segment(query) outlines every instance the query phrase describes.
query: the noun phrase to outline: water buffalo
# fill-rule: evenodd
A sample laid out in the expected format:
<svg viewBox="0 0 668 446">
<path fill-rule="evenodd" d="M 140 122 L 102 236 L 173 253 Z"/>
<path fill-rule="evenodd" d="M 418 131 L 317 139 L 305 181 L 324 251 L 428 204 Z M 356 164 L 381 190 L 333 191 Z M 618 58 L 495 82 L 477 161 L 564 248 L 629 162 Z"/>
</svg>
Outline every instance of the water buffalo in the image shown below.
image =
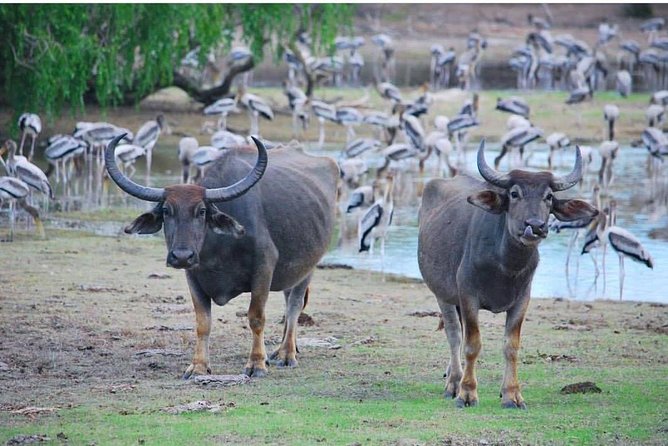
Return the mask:
<svg viewBox="0 0 668 446">
<path fill-rule="evenodd" d="M 248 146 L 231 149 L 217 160 L 198 184 L 182 184 L 159 188 L 144 187 L 134 183 L 119 171 L 114 160 L 114 150 L 119 138 L 109 144 L 105 153 L 106 166 L 110 176 L 122 190 L 140 199 L 158 203 L 151 211 L 141 215 L 125 228 L 126 233 L 151 234 L 164 228 L 168 265 L 185 271 L 195 310 L 197 340 L 194 357 L 183 377 L 209 373 L 209 337 L 211 326 L 211 300 L 220 306 L 244 292 L 251 292 L 248 318 L 253 337 L 251 352 L 244 371 L 248 376 L 259 377 L 267 373 L 267 359 L 264 343 L 265 305 L 270 291 L 284 291 L 286 304 L 284 333 L 282 343 L 269 359 L 276 365 L 296 367 L 296 331 L 297 319 L 308 297 L 308 289 L 314 267 L 326 251 L 333 231 L 337 182 L 339 175 L 336 163 L 329 158 L 310 156 L 295 148 L 274 149 L 268 154 L 263 144 L 254 138 L 258 151 Z"/>
<path fill-rule="evenodd" d="M 539 260 L 538 245 L 548 234 L 547 222 L 550 212 L 563 222 L 597 214 L 596 209 L 584 201 L 558 199 L 553 193 L 573 187 L 582 177 L 582 161 L 580 151 L 576 147 L 576 160 L 574 170 L 564 177 L 556 177 L 550 172 L 531 172 L 515 170 L 503 175 L 495 171 L 484 160 L 484 140 L 479 147 L 477 162 L 479 172 L 487 183 L 468 176 L 431 180 L 425 188 L 419 218 L 418 263 L 425 282 L 438 301 L 451 351 L 450 361 L 446 374 L 445 396 L 455 398 L 456 407 L 475 406 L 478 400 L 475 362 L 482 346 L 478 323 L 478 310 L 483 309 L 496 313 L 506 312 L 504 357 L 506 364 L 501 393 L 503 408 L 526 408 L 517 379 L 517 359 L 520 342 L 520 332 L 530 298 L 531 281 Z M 463 372 L 460 357 L 463 333 L 465 364 Z"/>
</svg>

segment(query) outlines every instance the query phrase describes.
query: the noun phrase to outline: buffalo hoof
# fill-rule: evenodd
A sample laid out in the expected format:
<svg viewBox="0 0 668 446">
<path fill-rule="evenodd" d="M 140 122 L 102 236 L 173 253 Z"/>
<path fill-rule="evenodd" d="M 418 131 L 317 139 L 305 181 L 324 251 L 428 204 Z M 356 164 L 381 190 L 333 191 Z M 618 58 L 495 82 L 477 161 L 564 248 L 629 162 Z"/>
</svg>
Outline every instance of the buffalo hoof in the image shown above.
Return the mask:
<svg viewBox="0 0 668 446">
<path fill-rule="evenodd" d="M 204 375 L 211 374 L 211 369 L 208 367 L 201 364 L 191 364 L 186 370 L 183 375 L 181 379 L 186 380 L 197 375 Z"/>
<path fill-rule="evenodd" d="M 478 405 L 478 400 L 476 399 L 469 400 L 465 400 L 460 397 L 457 397 L 455 401 L 455 406 L 460 409 L 462 409 L 466 407 L 474 407 Z"/>
<path fill-rule="evenodd" d="M 527 406 L 525 402 L 523 401 L 519 403 L 517 403 L 514 401 L 508 401 L 501 404 L 504 409 L 516 409 L 527 410 Z"/>
<path fill-rule="evenodd" d="M 268 372 L 266 368 L 262 368 L 255 366 L 251 366 L 253 367 L 247 367 L 245 368 L 243 373 L 247 376 L 253 378 L 261 378 L 266 377 Z"/>
<path fill-rule="evenodd" d="M 268 362 L 269 364 L 274 365 L 281 368 L 287 367 L 288 368 L 293 368 L 297 367 L 298 363 L 297 359 L 291 358 L 287 358 L 281 357 L 280 351 L 278 350 L 270 355 Z"/>
</svg>

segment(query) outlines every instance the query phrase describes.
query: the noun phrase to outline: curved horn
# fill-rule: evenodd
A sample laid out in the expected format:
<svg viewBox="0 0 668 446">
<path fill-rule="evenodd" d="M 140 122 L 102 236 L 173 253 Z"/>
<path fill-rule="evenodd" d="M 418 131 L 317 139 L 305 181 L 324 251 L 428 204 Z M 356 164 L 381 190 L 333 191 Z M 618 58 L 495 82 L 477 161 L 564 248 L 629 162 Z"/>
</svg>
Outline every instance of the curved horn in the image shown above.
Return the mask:
<svg viewBox="0 0 668 446">
<path fill-rule="evenodd" d="M 576 156 L 575 165 L 572 171 L 568 174 L 566 176 L 554 178 L 552 182 L 552 187 L 553 191 L 560 191 L 565 190 L 573 186 L 578 183 L 581 179 L 583 174 L 582 167 L 582 159 L 581 152 L 579 146 L 576 146 Z"/>
<path fill-rule="evenodd" d="M 146 201 L 157 202 L 162 201 L 164 194 L 164 189 L 158 188 L 145 187 L 135 183 L 123 174 L 117 167 L 115 157 L 115 149 L 120 140 L 127 135 L 124 133 L 114 138 L 108 145 L 105 150 L 105 164 L 108 174 L 120 188 L 127 193 L 135 197 Z"/>
<path fill-rule="evenodd" d="M 268 162 L 268 158 L 267 151 L 263 143 L 255 137 L 251 136 L 258 149 L 258 156 L 256 164 L 252 171 L 247 174 L 243 179 L 229 186 L 205 190 L 205 197 L 208 201 L 213 202 L 226 201 L 231 200 L 246 193 L 249 189 L 257 183 L 263 175 L 266 169 Z"/>
<path fill-rule="evenodd" d="M 497 172 L 486 163 L 484 155 L 485 140 L 482 138 L 479 148 L 477 156 L 477 163 L 478 169 L 482 177 L 488 182 L 495 186 L 502 188 L 507 188 L 511 185 L 507 176 L 508 175 L 501 174 Z"/>
</svg>

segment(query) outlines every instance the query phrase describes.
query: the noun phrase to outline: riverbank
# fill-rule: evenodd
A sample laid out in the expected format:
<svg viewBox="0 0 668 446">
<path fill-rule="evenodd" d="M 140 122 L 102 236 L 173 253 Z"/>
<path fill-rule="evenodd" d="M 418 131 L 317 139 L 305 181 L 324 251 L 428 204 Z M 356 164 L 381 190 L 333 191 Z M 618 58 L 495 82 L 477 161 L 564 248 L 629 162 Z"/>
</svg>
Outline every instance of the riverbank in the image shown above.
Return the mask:
<svg viewBox="0 0 668 446">
<path fill-rule="evenodd" d="M 668 361 L 668 305 L 606 301 L 578 302 L 561 299 L 533 300 L 524 329 L 519 375 L 529 412 L 501 410 L 498 395 L 502 372 L 503 316 L 481 311 L 483 350 L 479 363 L 480 407 L 461 411 L 442 398 L 443 373 L 448 355 L 444 333 L 438 330 L 437 303 L 423 284 L 368 272 L 343 269 L 320 269 L 316 272 L 306 313 L 311 317 L 299 330 L 302 346 L 297 370 L 270 369 L 269 378 L 228 388 L 202 387 L 178 380 L 192 355 L 194 344 L 194 315 L 183 273 L 164 266 L 165 248 L 161 237 L 97 237 L 84 232 L 52 230 L 43 242 L 21 234 L 16 242 L 0 245 L 0 328 L 3 340 L 0 355 L 0 443 L 21 434 L 65 438 L 73 444 L 177 444 L 187 442 L 241 444 L 475 444 L 666 444 L 668 429 L 662 409 L 668 401 L 665 372 Z M 211 352 L 213 374 L 238 374 L 241 370 L 251 343 L 244 314 L 249 299 L 244 294 L 223 307 L 214 307 Z M 267 308 L 267 343 L 270 351 L 280 339 L 283 297 L 272 292 Z M 218 413 L 168 414 L 161 409 L 200 400 L 220 405 Z M 561 394 L 565 385 L 592 380 L 603 392 L 580 395 Z"/>
</svg>

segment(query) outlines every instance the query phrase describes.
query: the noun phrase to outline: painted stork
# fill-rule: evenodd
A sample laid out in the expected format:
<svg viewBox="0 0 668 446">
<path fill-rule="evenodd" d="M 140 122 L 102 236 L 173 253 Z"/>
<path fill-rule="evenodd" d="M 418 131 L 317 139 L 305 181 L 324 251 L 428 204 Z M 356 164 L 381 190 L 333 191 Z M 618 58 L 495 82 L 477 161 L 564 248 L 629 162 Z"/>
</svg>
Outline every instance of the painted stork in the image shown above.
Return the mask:
<svg viewBox="0 0 668 446">
<path fill-rule="evenodd" d="M 381 144 L 379 140 L 368 138 L 359 138 L 354 140 L 347 144 L 344 150 L 344 154 L 346 158 L 353 158 L 358 156 L 368 151 L 378 149 Z"/>
<path fill-rule="evenodd" d="M 147 149 L 141 146 L 133 144 L 118 144 L 115 149 L 115 158 L 117 164 L 121 163 L 124 170 L 129 170 L 128 177 L 131 178 L 134 174 L 136 170 L 134 166 L 137 159 L 143 156 L 147 155 Z"/>
<path fill-rule="evenodd" d="M 273 120 L 274 116 L 273 110 L 265 100 L 254 94 L 243 92 L 243 89 L 240 93 L 240 102 L 247 108 L 250 121 L 250 126 L 249 135 L 259 135 L 259 125 L 258 120 L 260 116 L 268 120 Z"/>
<path fill-rule="evenodd" d="M 497 98 L 496 110 L 514 114 L 528 118 L 530 112 L 530 108 L 524 99 L 519 97 L 514 96 L 506 99 Z"/>
<path fill-rule="evenodd" d="M 665 115 L 665 109 L 663 105 L 656 104 L 652 104 L 647 107 L 645 114 L 647 121 L 647 125 L 650 127 L 661 127 L 663 123 Z"/>
<path fill-rule="evenodd" d="M 238 111 L 236 98 L 223 98 L 218 100 L 204 108 L 203 113 L 206 115 L 220 115 L 217 125 L 218 129 L 226 130 L 227 126 L 226 124 L 227 116 L 230 112 L 236 112 Z"/>
<path fill-rule="evenodd" d="M 34 155 L 34 150 L 36 138 L 42 132 L 42 125 L 40 117 L 36 114 L 32 113 L 24 113 L 19 117 L 18 124 L 20 131 L 21 129 L 22 135 L 20 145 L 18 149 L 18 154 L 22 156 L 23 154 L 23 147 L 27 136 L 31 136 L 31 149 L 27 160 L 31 162 Z"/>
<path fill-rule="evenodd" d="M 336 108 L 335 106 L 321 101 L 313 100 L 311 103 L 311 108 L 315 116 L 317 116 L 319 123 L 319 137 L 318 144 L 321 149 L 323 145 L 325 138 L 325 131 L 324 126 L 325 120 L 332 122 L 338 123 Z"/>
<path fill-rule="evenodd" d="M 664 106 L 668 105 L 668 90 L 660 90 L 653 93 L 650 98 L 650 104 L 656 104 Z"/>
<path fill-rule="evenodd" d="M 355 132 L 352 126 L 356 126 L 362 123 L 363 119 L 363 115 L 358 109 L 351 107 L 341 107 L 336 109 L 336 114 L 337 122 L 346 127 L 347 133 L 347 143 L 351 142 L 355 137 Z"/>
<path fill-rule="evenodd" d="M 528 127 L 532 125 L 530 121 L 522 116 L 518 115 L 512 115 L 507 118 L 506 124 L 506 129 L 511 130 L 522 127 Z"/>
<path fill-rule="evenodd" d="M 383 196 L 377 200 L 361 217 L 358 224 L 358 234 L 359 252 L 369 251 L 372 256 L 376 240 L 381 239 L 381 244 L 380 249 L 381 257 L 384 257 L 386 240 L 389 226 L 391 225 L 394 208 L 393 191 L 394 179 L 392 175 L 388 175 Z"/>
<path fill-rule="evenodd" d="M 8 201 L 10 228 L 9 235 L 7 241 L 13 241 L 15 229 L 15 205 L 18 204 L 32 216 L 35 222 L 37 229 L 43 239 L 44 235 L 44 229 L 37 209 L 31 206 L 26 203 L 26 198 L 30 193 L 30 189 L 28 185 L 20 179 L 9 176 L 0 177 L 0 208 Z"/>
<path fill-rule="evenodd" d="M 519 153 L 520 161 L 523 160 L 524 149 L 527 144 L 538 139 L 543 136 L 543 131 L 539 128 L 532 126 L 527 127 L 521 127 L 508 131 L 501 139 L 502 148 L 500 154 L 494 159 L 495 168 L 498 169 L 500 161 L 511 148 L 519 148 Z"/>
<path fill-rule="evenodd" d="M 610 140 L 608 141 L 604 141 L 599 147 L 599 154 L 602 160 L 598 176 L 598 181 L 601 185 L 604 191 L 606 191 L 612 182 L 613 177 L 612 166 L 615 159 L 619 151 L 619 143 L 615 141 Z"/>
<path fill-rule="evenodd" d="M 548 163 L 548 167 L 550 170 L 552 169 L 554 152 L 559 149 L 562 149 L 570 145 L 570 139 L 563 133 L 559 132 L 555 132 L 547 136 L 546 141 L 549 147 Z"/>
<path fill-rule="evenodd" d="M 410 114 L 402 113 L 401 118 L 401 127 L 404 133 L 407 142 L 418 151 L 423 152 L 425 148 L 424 144 L 425 134 L 424 130 L 418 118 Z"/>
<path fill-rule="evenodd" d="M 206 170 L 212 165 L 214 161 L 218 159 L 222 154 L 226 152 L 226 149 L 220 149 L 210 146 L 200 146 L 193 154 L 191 158 L 191 163 L 195 166 L 198 171 L 196 178 L 202 178 L 205 174 Z"/>
<path fill-rule="evenodd" d="M 382 82 L 377 84 L 376 83 L 376 88 L 380 96 L 385 99 L 392 101 L 394 103 L 399 103 L 403 100 L 400 91 L 396 86 L 389 82 Z"/>
<path fill-rule="evenodd" d="M 182 183 L 187 184 L 192 179 L 191 170 L 193 156 L 199 147 L 199 143 L 197 139 L 193 137 L 184 137 L 179 141 L 178 148 L 178 158 L 182 167 Z"/>
<path fill-rule="evenodd" d="M 619 70 L 616 75 L 616 91 L 624 98 L 628 97 L 628 96 L 632 91 L 632 79 L 631 75 L 628 71 L 624 70 Z"/>
<path fill-rule="evenodd" d="M 366 161 L 359 158 L 353 158 L 351 159 L 344 159 L 339 161 L 340 175 L 344 183 L 351 189 L 357 188 L 362 181 L 362 177 L 368 173 L 368 167 Z"/>
<path fill-rule="evenodd" d="M 6 140 L 0 152 L 0 158 L 8 174 L 21 180 L 33 189 L 43 194 L 52 199 L 54 198 L 53 191 L 47 177 L 43 171 L 34 164 L 28 161 L 26 157 L 20 155 L 16 155 L 17 147 L 16 143 L 12 140 Z M 6 163 L 2 159 L 2 155 L 6 150 L 8 154 Z"/>
<path fill-rule="evenodd" d="M 240 146 L 246 144 L 246 139 L 243 137 L 227 130 L 220 130 L 211 135 L 211 145 L 218 149 L 223 149 Z"/>
<path fill-rule="evenodd" d="M 346 209 L 346 213 L 352 213 L 356 209 L 362 209 L 367 207 L 373 205 L 374 201 L 374 191 L 376 182 L 374 180 L 374 185 L 367 185 L 361 186 L 352 191 L 347 204 Z"/>
<path fill-rule="evenodd" d="M 67 135 L 57 135 L 54 137 L 49 138 L 49 144 L 45 150 L 44 154 L 46 159 L 52 167 L 46 173 L 47 177 L 52 168 L 55 167 L 56 173 L 56 183 L 63 181 L 63 188 L 67 196 L 69 188 L 69 175 L 71 164 L 74 159 L 84 155 L 87 148 L 87 143 L 77 138 Z"/>
<path fill-rule="evenodd" d="M 604 107 L 604 118 L 607 123 L 608 131 L 608 140 L 610 141 L 614 140 L 614 128 L 616 120 L 618 119 L 620 114 L 619 107 L 613 104 L 606 104 Z"/>
<path fill-rule="evenodd" d="M 303 129 L 305 130 L 308 122 L 309 116 L 305 106 L 308 100 L 308 98 L 303 90 L 296 86 L 291 85 L 286 80 L 284 83 L 284 93 L 288 99 L 288 103 L 292 113 L 292 117 L 293 137 L 296 137 L 300 134 L 298 122 L 301 120 Z"/>
<path fill-rule="evenodd" d="M 146 185 L 150 184 L 150 179 L 152 160 L 152 152 L 160 136 L 163 129 L 168 129 L 163 114 L 158 114 L 155 120 L 149 120 L 142 125 L 136 133 L 131 143 L 144 148 L 146 152 Z"/>
</svg>

